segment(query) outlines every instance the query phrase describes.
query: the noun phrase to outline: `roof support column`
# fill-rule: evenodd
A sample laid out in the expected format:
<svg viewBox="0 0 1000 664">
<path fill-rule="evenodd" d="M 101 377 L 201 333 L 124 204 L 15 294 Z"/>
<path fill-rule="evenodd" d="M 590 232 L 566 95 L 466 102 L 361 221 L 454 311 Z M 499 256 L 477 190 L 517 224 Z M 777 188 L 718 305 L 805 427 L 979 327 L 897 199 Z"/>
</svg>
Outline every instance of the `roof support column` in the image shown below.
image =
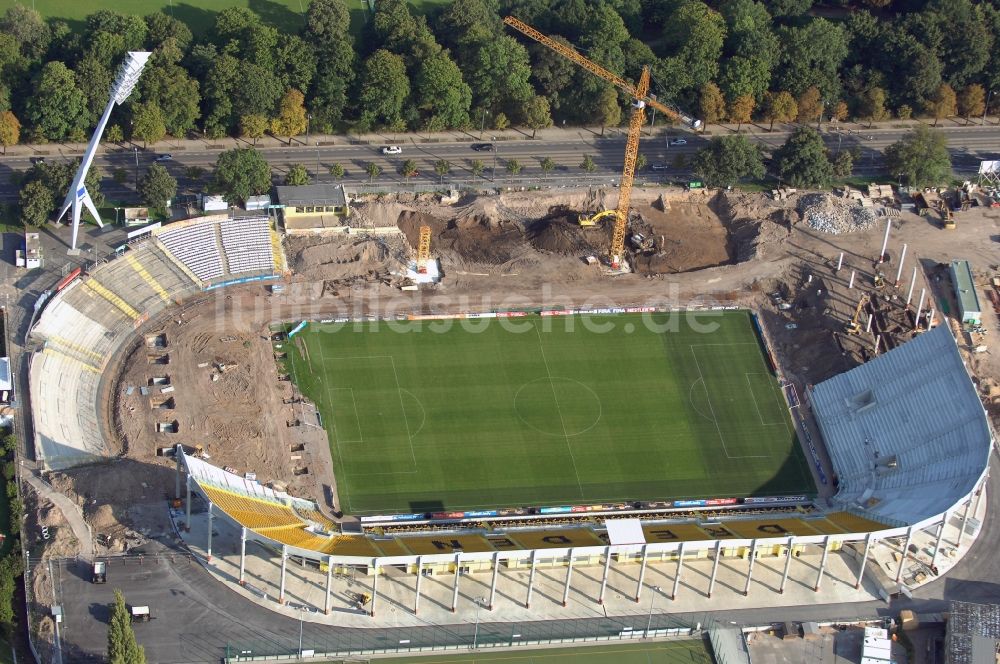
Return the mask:
<svg viewBox="0 0 1000 664">
<path fill-rule="evenodd" d="M 327 561 L 327 568 L 326 583 L 324 607 L 324 613 L 329 615 L 331 611 L 331 597 L 333 573 L 333 565 L 332 556 L 328 556 Z"/>
<path fill-rule="evenodd" d="M 457 606 L 459 595 L 459 580 L 461 573 L 461 564 L 460 566 L 461 552 L 455 554 L 455 570 L 453 590 L 453 595 L 451 607 L 451 612 L 454 613 L 457 611 Z"/>
<path fill-rule="evenodd" d="M 182 455 L 183 455 L 181 447 L 179 443 L 175 448 L 174 452 L 175 458 L 175 493 L 174 497 L 177 501 L 181 499 L 181 477 Z"/>
<path fill-rule="evenodd" d="M 820 565 L 817 576 L 816 582 L 814 586 L 814 591 L 819 592 L 825 569 L 829 553 L 830 537 L 828 534 L 823 543 L 823 550 Z"/>
<path fill-rule="evenodd" d="M 635 596 L 635 602 L 639 602 L 644 581 L 644 577 L 646 569 L 647 559 L 647 552 L 648 544 L 642 545 L 641 560 L 641 564 Z"/>
<path fill-rule="evenodd" d="M 562 603 L 563 607 L 567 607 L 573 568 L 573 550 L 572 548 L 568 550 L 568 563 Z"/>
<path fill-rule="evenodd" d="M 611 551 L 611 547 L 610 545 L 606 547 L 605 554 L 605 563 L 598 600 L 597 601 L 598 604 L 603 604 L 606 589 L 610 571 L 612 555 Z"/>
<path fill-rule="evenodd" d="M 530 608 L 536 569 L 536 562 L 537 550 L 533 550 L 531 553 L 531 565 L 528 584 L 527 595 L 525 605 L 526 608 Z"/>
<path fill-rule="evenodd" d="M 279 595 L 278 602 L 285 605 L 286 566 L 287 562 L 287 546 L 282 544 L 281 557 L 280 577 L 279 586 Z"/>
<path fill-rule="evenodd" d="M 496 588 L 497 586 L 500 563 L 499 559 L 500 553 L 496 551 L 493 558 L 493 563 L 492 576 L 488 606 L 488 610 L 492 611 L 494 607 L 495 602 Z"/>
<path fill-rule="evenodd" d="M 788 539 L 786 554 L 786 559 L 781 583 L 779 589 L 779 594 L 783 594 L 784 592 L 788 577 L 793 556 L 794 536 L 790 536 Z"/>
<path fill-rule="evenodd" d="M 965 535 L 968 520 L 973 502 L 972 496 L 970 496 L 964 510 L 960 529 L 957 540 L 957 547 L 961 547 L 962 542 Z"/>
<path fill-rule="evenodd" d="M 377 597 L 377 590 L 379 570 L 378 560 L 377 558 L 373 560 L 372 570 L 373 568 L 373 579 L 371 603 L 371 607 L 369 613 L 371 617 L 375 617 L 375 609 Z"/>
<path fill-rule="evenodd" d="M 749 561 L 748 572 L 745 587 L 743 593 L 744 596 L 748 596 L 749 592 L 756 555 L 756 549 L 757 539 L 752 540 L 749 555 Z"/>
<path fill-rule="evenodd" d="M 899 583 L 902 577 L 904 566 L 912 536 L 913 528 L 911 525 L 907 530 L 896 576 L 895 577 L 895 582 Z"/>
<path fill-rule="evenodd" d="M 212 556 L 212 544 L 213 518 L 213 504 L 210 500 L 208 504 L 207 523 L 207 546 L 206 550 L 207 558 L 207 562 L 211 562 Z"/>
<path fill-rule="evenodd" d="M 938 526 L 938 531 L 933 552 L 931 564 L 932 570 L 936 572 L 936 565 L 944 534 L 945 528 L 949 520 L 951 515 L 949 511 L 947 511 L 942 515 L 942 520 Z"/>
<path fill-rule="evenodd" d="M 420 587 L 423 574 L 422 561 L 422 556 L 417 556 L 416 567 L 415 599 L 414 608 L 414 615 L 417 615 L 419 610 L 420 594 Z"/>
<path fill-rule="evenodd" d="M 855 585 L 855 589 L 860 589 L 865 571 L 867 561 L 872 545 L 874 541 L 874 537 L 872 533 L 868 533 L 865 540 L 865 547 Z"/>
<path fill-rule="evenodd" d="M 710 581 L 706 597 L 711 598 L 714 588 L 718 568 L 721 557 L 722 545 L 722 539 L 717 540 L 711 575 L 710 576 Z"/>
<path fill-rule="evenodd" d="M 192 483 L 190 473 L 186 477 L 186 512 L 185 531 L 190 533 L 191 527 L 190 528 L 191 521 L 191 508 L 192 496 L 191 485 Z"/>
<path fill-rule="evenodd" d="M 245 584 L 245 567 L 246 551 L 247 529 L 244 525 L 242 528 L 241 526 L 240 549 L 240 556 L 239 577 L 238 581 L 241 586 Z"/>
<path fill-rule="evenodd" d="M 671 600 L 675 600 L 678 592 L 683 567 L 684 547 L 684 541 L 679 544 L 676 572 L 672 592 L 670 598 Z"/>
</svg>

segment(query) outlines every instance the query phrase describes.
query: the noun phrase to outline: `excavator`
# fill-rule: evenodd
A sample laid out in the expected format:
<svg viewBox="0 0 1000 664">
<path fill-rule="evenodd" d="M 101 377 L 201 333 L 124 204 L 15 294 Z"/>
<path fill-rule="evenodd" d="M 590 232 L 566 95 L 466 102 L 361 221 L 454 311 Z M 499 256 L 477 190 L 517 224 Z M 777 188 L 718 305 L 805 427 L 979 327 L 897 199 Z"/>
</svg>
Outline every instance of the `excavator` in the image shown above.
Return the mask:
<svg viewBox="0 0 1000 664">
<path fill-rule="evenodd" d="M 860 323 L 860 318 L 862 310 L 869 303 L 869 296 L 867 293 L 863 293 L 859 299 L 854 314 L 851 319 L 845 326 L 845 332 L 849 334 L 856 335 L 861 333 L 863 328 Z"/>
<path fill-rule="evenodd" d="M 594 226 L 603 219 L 615 218 L 609 257 L 612 269 L 618 270 L 623 256 L 631 193 L 638 153 L 640 132 L 645 120 L 645 108 L 649 106 L 683 123 L 694 130 L 702 126 L 700 121 L 684 114 L 680 110 L 656 100 L 649 92 L 650 68 L 644 65 L 638 81 L 635 85 L 583 56 L 574 49 L 554 40 L 512 16 L 506 16 L 504 23 L 622 90 L 634 99 L 627 138 L 624 166 L 619 187 L 619 201 L 616 210 L 606 210 L 591 216 L 580 217 L 580 226 Z"/>
</svg>

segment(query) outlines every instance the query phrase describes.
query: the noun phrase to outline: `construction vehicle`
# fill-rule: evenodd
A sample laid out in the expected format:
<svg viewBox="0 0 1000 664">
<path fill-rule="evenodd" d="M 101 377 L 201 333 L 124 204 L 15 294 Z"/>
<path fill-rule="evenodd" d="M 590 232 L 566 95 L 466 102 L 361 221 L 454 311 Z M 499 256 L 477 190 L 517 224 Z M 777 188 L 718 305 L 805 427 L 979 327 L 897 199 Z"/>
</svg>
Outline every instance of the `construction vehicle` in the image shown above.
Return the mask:
<svg viewBox="0 0 1000 664">
<path fill-rule="evenodd" d="M 427 264 L 430 258 L 430 250 L 431 230 L 429 226 L 424 225 L 419 228 L 419 238 L 416 265 L 418 274 L 427 274 Z"/>
<path fill-rule="evenodd" d="M 97 584 L 101 584 L 106 583 L 106 563 L 102 561 L 93 562 L 92 573 L 92 583 Z"/>
<path fill-rule="evenodd" d="M 886 284 L 885 277 L 884 273 L 880 270 L 876 270 L 873 279 L 873 284 L 876 289 L 880 289 L 884 288 Z"/>
<path fill-rule="evenodd" d="M 578 53 L 575 49 L 554 40 L 512 16 L 506 16 L 503 22 L 508 25 L 624 91 L 634 100 L 627 138 L 623 171 L 619 187 L 619 200 L 617 208 L 611 212 L 615 220 L 609 256 L 611 268 L 618 271 L 624 251 L 624 244 L 629 211 L 629 206 L 638 152 L 640 132 L 645 120 L 645 108 L 649 106 L 672 118 L 679 120 L 692 129 L 698 129 L 702 122 L 682 113 L 677 109 L 656 100 L 654 96 L 649 94 L 650 68 L 644 65 L 636 86 Z M 582 226 L 594 226 L 605 213 L 600 213 L 580 222 Z"/>
<path fill-rule="evenodd" d="M 151 618 L 149 606 L 133 606 L 131 609 L 131 614 L 132 622 L 148 622 Z"/>
<path fill-rule="evenodd" d="M 954 218 L 952 209 L 942 208 L 941 212 L 942 216 L 942 220 L 943 228 L 949 230 L 953 230 L 957 227 Z"/>
<path fill-rule="evenodd" d="M 863 328 L 860 323 L 861 312 L 868 303 L 869 301 L 869 297 L 867 293 L 863 293 L 859 299 L 854 314 L 851 319 L 845 326 L 845 332 L 849 334 L 856 335 L 861 333 Z"/>
</svg>

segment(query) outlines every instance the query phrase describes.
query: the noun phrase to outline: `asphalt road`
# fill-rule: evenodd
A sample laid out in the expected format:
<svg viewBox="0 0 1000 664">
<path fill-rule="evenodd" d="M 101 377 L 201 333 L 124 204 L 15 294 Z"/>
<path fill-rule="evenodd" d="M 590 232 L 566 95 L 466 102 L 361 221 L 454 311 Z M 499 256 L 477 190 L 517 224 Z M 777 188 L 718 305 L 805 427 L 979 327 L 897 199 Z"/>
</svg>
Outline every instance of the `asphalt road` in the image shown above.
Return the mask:
<svg viewBox="0 0 1000 664">
<path fill-rule="evenodd" d="M 608 130 L 604 137 L 587 129 L 564 130 L 565 137 L 495 142 L 497 152 L 477 152 L 471 149 L 479 134 L 469 134 L 466 142 L 418 143 L 411 134 L 386 140 L 402 147 L 401 155 L 381 155 L 379 145 L 356 145 L 342 138 L 311 145 L 318 142 L 301 136 L 293 146 L 259 148 L 270 163 L 276 182 L 280 182 L 291 164 L 302 163 L 316 180 L 333 181 L 328 172 L 332 163 L 340 163 L 346 170 L 345 182 L 362 183 L 369 180 L 365 170 L 368 163 L 376 163 L 384 170 L 375 183 L 386 185 L 407 184 L 398 171 L 406 158 L 415 160 L 420 173 L 410 181 L 427 184 L 439 181 L 433 166 L 441 158 L 452 164 L 451 180 L 474 180 L 470 164 L 479 158 L 486 167 L 480 182 L 487 184 L 495 161 L 498 179 L 506 180 L 505 164 L 511 158 L 522 164 L 521 180 L 536 184 L 543 174 L 539 163 L 549 156 L 558 166 L 549 177 L 551 181 L 568 183 L 585 175 L 579 167 L 585 154 L 591 154 L 598 168 L 596 175 L 615 179 L 621 168 L 626 140 L 619 129 Z M 103 171 L 102 191 L 111 199 L 129 200 L 134 194 L 134 179 L 161 155 L 170 153 L 174 158 L 162 162 L 180 182 L 182 192 L 199 190 L 202 183 L 186 177 L 186 168 L 199 167 L 209 174 L 221 149 L 188 150 L 166 140 L 154 150 L 129 149 L 99 154 L 94 163 Z M 956 172 L 974 174 L 981 159 L 1000 158 L 1000 126 L 941 127 L 948 140 Z M 828 127 L 823 128 L 823 138 L 832 151 L 857 148 L 862 153 L 854 172 L 866 175 L 881 170 L 881 155 L 886 146 L 902 138 L 907 129 L 839 130 Z M 679 153 L 689 161 L 712 137 L 683 134 L 686 145 L 670 146 L 664 137 L 645 138 L 640 149 L 649 163 L 642 175 L 646 180 L 669 179 L 685 175 L 671 166 Z M 12 172 L 30 169 L 32 156 L 0 156 L 0 199 L 15 199 L 18 190 L 10 183 Z M 763 133 L 759 128 L 745 135 L 768 150 L 776 149 L 788 138 L 788 130 Z M 128 174 L 125 184 L 115 183 L 110 176 L 119 167 Z M 46 146 L 49 160 L 65 158 L 57 145 Z M 669 166 L 667 171 L 652 171 L 654 163 Z M 715 135 L 728 130 L 716 128 Z M 489 131 L 483 140 L 491 141 Z M 548 136 L 563 134 L 549 131 Z"/>
</svg>

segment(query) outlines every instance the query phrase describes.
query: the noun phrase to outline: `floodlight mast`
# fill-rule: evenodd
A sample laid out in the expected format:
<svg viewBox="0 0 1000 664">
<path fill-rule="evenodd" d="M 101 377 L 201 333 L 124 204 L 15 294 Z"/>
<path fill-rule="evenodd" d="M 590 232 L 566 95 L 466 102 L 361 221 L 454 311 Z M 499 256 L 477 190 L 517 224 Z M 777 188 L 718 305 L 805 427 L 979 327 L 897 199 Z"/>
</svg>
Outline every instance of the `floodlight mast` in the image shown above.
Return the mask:
<svg viewBox="0 0 1000 664">
<path fill-rule="evenodd" d="M 57 219 L 61 220 L 68 210 L 72 209 L 72 226 L 71 253 L 76 253 L 81 212 L 81 208 L 85 206 L 94 217 L 99 227 L 103 228 L 103 223 L 85 185 L 85 179 L 93 160 L 102 135 L 115 105 L 121 105 L 129 97 L 135 86 L 151 53 L 147 52 L 129 52 L 119 71 L 118 75 L 110 90 L 110 99 L 91 138 Z"/>
</svg>

